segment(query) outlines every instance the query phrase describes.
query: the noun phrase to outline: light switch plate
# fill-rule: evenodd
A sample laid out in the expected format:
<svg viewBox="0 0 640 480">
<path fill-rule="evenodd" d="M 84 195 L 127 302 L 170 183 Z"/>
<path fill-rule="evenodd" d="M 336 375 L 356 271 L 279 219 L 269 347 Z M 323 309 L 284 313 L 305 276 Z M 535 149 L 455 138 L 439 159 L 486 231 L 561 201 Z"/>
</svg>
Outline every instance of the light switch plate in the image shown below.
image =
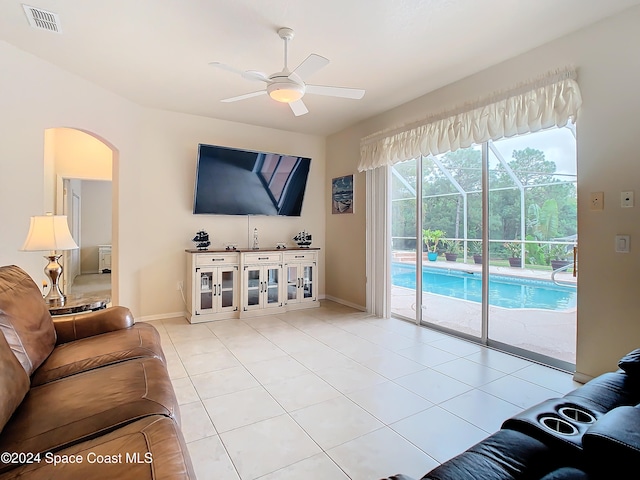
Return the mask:
<svg viewBox="0 0 640 480">
<path fill-rule="evenodd" d="M 615 252 L 618 253 L 629 253 L 629 248 L 630 236 L 628 235 L 616 235 L 615 238 Z"/>
</svg>

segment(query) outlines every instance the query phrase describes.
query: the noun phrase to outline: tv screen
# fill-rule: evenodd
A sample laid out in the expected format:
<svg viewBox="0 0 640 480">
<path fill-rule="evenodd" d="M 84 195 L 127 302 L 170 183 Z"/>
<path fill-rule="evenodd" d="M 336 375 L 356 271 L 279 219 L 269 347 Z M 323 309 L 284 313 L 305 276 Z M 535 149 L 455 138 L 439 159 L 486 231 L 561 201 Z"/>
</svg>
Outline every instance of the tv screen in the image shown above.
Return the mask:
<svg viewBox="0 0 640 480">
<path fill-rule="evenodd" d="M 241 150 L 219 146 L 199 144 L 198 149 L 193 214 L 300 216 L 310 165 L 311 158 L 299 157 L 272 153 Z"/>
</svg>

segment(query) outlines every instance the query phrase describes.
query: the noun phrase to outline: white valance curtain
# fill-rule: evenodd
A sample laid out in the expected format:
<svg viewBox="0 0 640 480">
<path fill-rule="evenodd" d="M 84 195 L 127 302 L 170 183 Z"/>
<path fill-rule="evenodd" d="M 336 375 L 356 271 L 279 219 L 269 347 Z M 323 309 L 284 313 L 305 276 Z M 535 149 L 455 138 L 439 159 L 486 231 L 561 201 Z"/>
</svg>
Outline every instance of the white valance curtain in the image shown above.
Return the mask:
<svg viewBox="0 0 640 480">
<path fill-rule="evenodd" d="M 363 171 L 393 164 L 420 156 L 435 155 L 506 137 L 532 132 L 555 126 L 562 127 L 571 119 L 574 123 L 582 101 L 574 69 L 565 69 L 550 73 L 534 81 L 519 85 L 507 91 L 499 92 L 471 104 L 406 125 L 378 132 L 361 140 L 361 157 L 358 170 Z"/>
</svg>

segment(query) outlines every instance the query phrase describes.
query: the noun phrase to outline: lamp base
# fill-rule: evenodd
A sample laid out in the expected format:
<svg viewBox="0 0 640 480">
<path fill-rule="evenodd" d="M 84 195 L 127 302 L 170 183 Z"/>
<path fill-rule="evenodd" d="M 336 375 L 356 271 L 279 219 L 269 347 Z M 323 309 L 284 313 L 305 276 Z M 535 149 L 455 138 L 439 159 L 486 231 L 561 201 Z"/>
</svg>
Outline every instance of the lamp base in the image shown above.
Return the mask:
<svg viewBox="0 0 640 480">
<path fill-rule="evenodd" d="M 51 306 L 63 306 L 66 300 L 66 297 L 61 290 L 58 282 L 61 277 L 63 272 L 63 268 L 58 261 L 62 256 L 61 254 L 59 255 L 48 255 L 44 256 L 49 262 L 44 271 L 50 280 L 50 289 L 44 299 L 47 304 Z"/>
</svg>

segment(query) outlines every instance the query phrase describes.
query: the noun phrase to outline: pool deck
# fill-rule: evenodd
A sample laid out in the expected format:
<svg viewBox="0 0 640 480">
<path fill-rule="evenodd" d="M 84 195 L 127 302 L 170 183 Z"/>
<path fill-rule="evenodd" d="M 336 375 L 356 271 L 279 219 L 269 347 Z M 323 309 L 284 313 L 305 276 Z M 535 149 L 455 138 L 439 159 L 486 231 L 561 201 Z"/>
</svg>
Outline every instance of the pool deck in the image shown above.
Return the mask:
<svg viewBox="0 0 640 480">
<path fill-rule="evenodd" d="M 559 311 L 536 309 L 511 309 L 489 306 L 489 337 L 494 340 L 575 364 L 577 331 L 576 308 Z M 422 298 L 423 308 L 423 320 L 435 325 L 479 337 L 481 332 L 481 304 L 445 296 L 423 292 Z M 391 294 L 392 314 L 412 319 L 416 318 L 416 304 L 415 289 L 393 286 Z M 503 275 L 550 281 L 551 271 L 545 271 L 521 268 L 489 266 L 489 272 L 493 275 Z M 425 261 L 424 265 L 445 270 L 460 270 L 470 272 L 482 272 L 482 266 L 471 263 L 449 262 L 439 258 L 436 262 Z M 576 279 L 571 272 L 559 272 L 556 276 L 556 281 L 567 285 L 576 284 Z M 394 258 L 396 262 L 415 264 L 415 260 Z"/>
</svg>

